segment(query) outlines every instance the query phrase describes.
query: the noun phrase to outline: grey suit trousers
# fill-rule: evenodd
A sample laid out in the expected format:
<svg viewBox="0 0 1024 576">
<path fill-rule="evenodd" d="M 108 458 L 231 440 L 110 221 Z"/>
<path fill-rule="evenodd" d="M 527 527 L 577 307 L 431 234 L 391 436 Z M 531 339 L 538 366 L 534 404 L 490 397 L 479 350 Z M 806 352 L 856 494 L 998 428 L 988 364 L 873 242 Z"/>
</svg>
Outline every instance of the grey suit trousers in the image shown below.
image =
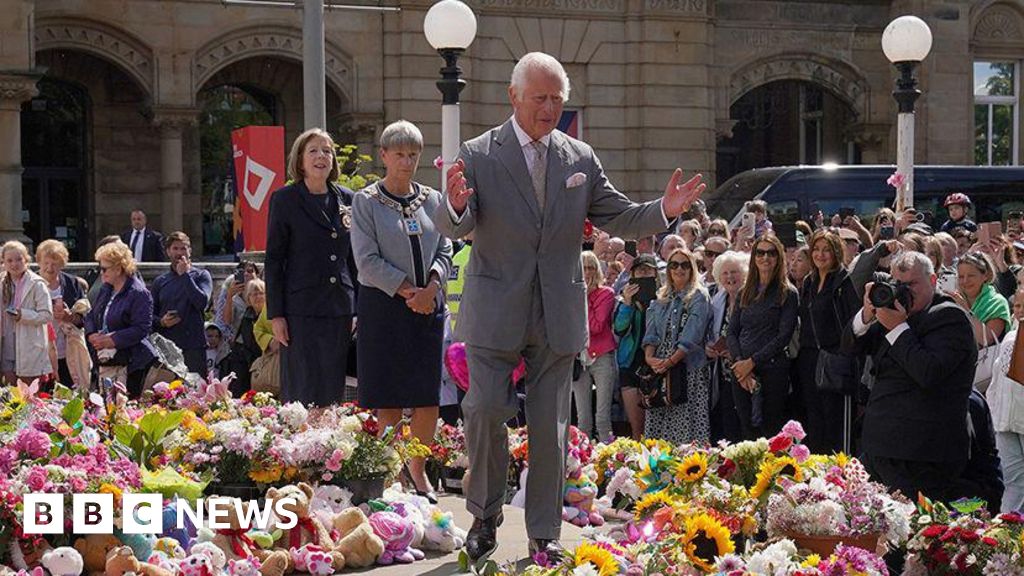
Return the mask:
<svg viewBox="0 0 1024 576">
<path fill-rule="evenodd" d="M 549 348 L 545 326 L 541 293 L 535 277 L 531 312 L 521 350 L 505 351 L 467 345 L 467 359 L 471 383 L 462 405 L 470 469 L 469 481 L 465 487 L 468 510 L 477 518 L 488 518 L 499 512 L 504 502 L 509 461 L 506 422 L 517 414 L 518 404 L 510 376 L 522 357 L 526 361 L 526 398 L 525 409 L 529 435 L 529 470 L 526 489 L 526 520 L 528 537 L 536 539 L 559 539 L 562 518 L 563 488 L 571 396 L 570 382 L 574 355 L 559 355 Z"/>
</svg>

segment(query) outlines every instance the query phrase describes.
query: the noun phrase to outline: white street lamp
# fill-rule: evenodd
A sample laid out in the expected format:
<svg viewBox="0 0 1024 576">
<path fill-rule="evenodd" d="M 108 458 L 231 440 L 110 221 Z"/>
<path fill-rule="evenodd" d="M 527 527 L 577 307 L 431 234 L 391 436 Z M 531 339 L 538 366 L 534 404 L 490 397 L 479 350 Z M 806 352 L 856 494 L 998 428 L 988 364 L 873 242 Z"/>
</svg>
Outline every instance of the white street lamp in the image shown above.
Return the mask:
<svg viewBox="0 0 1024 576">
<path fill-rule="evenodd" d="M 424 20 L 424 33 L 429 43 L 445 59 L 445 66 L 440 70 L 442 79 L 437 82 L 437 86 L 442 95 L 442 160 L 441 191 L 446 193 L 446 182 L 448 170 L 455 160 L 459 149 L 460 133 L 460 120 L 459 95 L 466 83 L 461 77 L 462 72 L 457 63 L 458 58 L 469 46 L 475 38 L 477 24 L 475 15 L 467 5 L 458 0 L 441 0 L 430 8 Z"/>
<path fill-rule="evenodd" d="M 929 54 L 932 44 L 932 35 L 929 27 L 923 20 L 915 16 L 903 16 L 891 21 L 882 34 L 882 48 L 886 56 L 894 65 L 899 73 L 893 95 L 899 106 L 897 137 L 897 172 L 903 176 L 904 185 L 897 190 L 897 210 L 901 211 L 905 208 L 913 206 L 914 126 L 914 105 L 921 93 L 917 88 L 917 81 L 914 75 L 915 67 Z"/>
</svg>

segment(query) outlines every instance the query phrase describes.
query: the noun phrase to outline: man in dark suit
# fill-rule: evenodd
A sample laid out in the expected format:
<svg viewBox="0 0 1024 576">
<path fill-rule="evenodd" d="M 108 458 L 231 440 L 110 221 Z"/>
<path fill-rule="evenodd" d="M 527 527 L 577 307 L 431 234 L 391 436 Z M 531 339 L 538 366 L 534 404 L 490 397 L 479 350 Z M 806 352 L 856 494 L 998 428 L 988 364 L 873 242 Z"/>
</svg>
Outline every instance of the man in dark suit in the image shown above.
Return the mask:
<svg viewBox="0 0 1024 576">
<path fill-rule="evenodd" d="M 907 295 L 890 307 L 874 307 L 870 297 L 874 282 L 867 285 L 862 308 L 844 330 L 843 346 L 847 353 L 872 353 L 875 378 L 864 416 L 862 458 L 868 471 L 875 479 L 915 500 L 919 492 L 933 499 L 948 501 L 958 496 L 956 484 L 968 460 L 970 442 L 967 425 L 968 399 L 973 385 L 977 348 L 971 324 L 965 311 L 950 298 L 935 292 L 937 278 L 929 257 L 917 252 L 905 252 L 895 257 L 891 265 L 893 279 L 905 287 Z"/>
<path fill-rule="evenodd" d="M 147 217 L 143 211 L 138 209 L 131 212 L 131 219 L 132 229 L 122 234 L 120 239 L 131 249 L 135 262 L 165 262 L 165 256 L 163 248 L 163 238 L 160 233 L 147 227 Z"/>
<path fill-rule="evenodd" d="M 563 552 L 559 546 L 567 430 L 570 411 L 570 380 L 574 356 L 586 347 L 586 291 L 579 257 L 585 219 L 611 234 L 634 238 L 667 229 L 670 221 L 686 211 L 704 188 L 699 175 L 683 183 L 680 168 L 672 175 L 661 199 L 643 204 L 633 203 L 610 183 L 592 147 L 555 130 L 569 92 L 569 80 L 561 64 L 548 54 L 530 53 L 523 56 L 513 70 L 509 89 L 513 118 L 462 145 L 458 162 L 447 174 L 447 200 L 434 213 L 435 225 L 451 239 L 475 233 L 455 336 L 465 342 L 471 385 L 463 403 L 470 470 L 466 484 L 467 508 L 476 517 L 466 539 L 466 552 L 475 561 L 493 552 L 505 494 L 508 461 L 506 421 L 517 414 L 518 403 L 510 378 L 522 356 L 527 367 L 525 411 L 530 433 L 529 470 L 525 511 L 530 552 L 543 552 L 554 562 Z"/>
</svg>

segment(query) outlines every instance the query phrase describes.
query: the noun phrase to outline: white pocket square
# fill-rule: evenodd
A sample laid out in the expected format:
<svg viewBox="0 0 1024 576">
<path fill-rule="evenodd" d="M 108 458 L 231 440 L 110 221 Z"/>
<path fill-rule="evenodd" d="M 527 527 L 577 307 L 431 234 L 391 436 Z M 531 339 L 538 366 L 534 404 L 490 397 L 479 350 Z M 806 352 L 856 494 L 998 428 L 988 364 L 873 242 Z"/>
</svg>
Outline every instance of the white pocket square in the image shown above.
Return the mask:
<svg viewBox="0 0 1024 576">
<path fill-rule="evenodd" d="M 568 178 L 565 183 L 565 188 L 570 188 L 579 186 L 583 184 L 587 181 L 587 175 L 581 172 L 577 172 Z"/>
</svg>

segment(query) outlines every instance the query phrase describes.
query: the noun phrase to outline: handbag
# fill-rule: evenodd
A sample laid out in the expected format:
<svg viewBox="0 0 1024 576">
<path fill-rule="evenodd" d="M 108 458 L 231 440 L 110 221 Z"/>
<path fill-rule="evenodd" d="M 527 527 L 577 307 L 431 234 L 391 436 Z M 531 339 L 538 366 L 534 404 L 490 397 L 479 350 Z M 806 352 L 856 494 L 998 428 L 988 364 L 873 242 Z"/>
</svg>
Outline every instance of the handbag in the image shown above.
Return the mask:
<svg viewBox="0 0 1024 576">
<path fill-rule="evenodd" d="M 1000 344 L 997 338 L 993 338 L 993 342 L 989 344 L 989 335 L 990 331 L 983 323 L 983 346 L 978 350 L 973 384 L 978 391 L 984 394 L 991 382 L 995 365 L 1000 349 Z"/>
<path fill-rule="evenodd" d="M 856 390 L 858 382 L 858 363 L 856 358 L 823 350 L 819 350 L 816 366 L 815 383 L 819 391 L 846 395 L 853 394 Z"/>
<path fill-rule="evenodd" d="M 688 398 L 687 383 L 687 365 L 685 361 L 675 365 L 663 374 L 657 374 L 646 362 L 637 369 L 638 387 L 641 396 L 640 401 L 642 407 L 646 409 L 673 406 L 686 403 Z M 676 347 L 675 343 L 679 332 L 683 329 L 689 317 L 689 310 L 684 306 L 679 323 L 667 328 L 655 354 L 656 358 L 667 358 L 672 354 Z M 671 308 L 665 322 L 670 322 L 674 314 Z"/>
<path fill-rule="evenodd" d="M 250 369 L 251 381 L 251 389 L 257 392 L 268 392 L 278 397 L 280 391 L 280 352 L 266 352 L 253 362 Z"/>
</svg>

